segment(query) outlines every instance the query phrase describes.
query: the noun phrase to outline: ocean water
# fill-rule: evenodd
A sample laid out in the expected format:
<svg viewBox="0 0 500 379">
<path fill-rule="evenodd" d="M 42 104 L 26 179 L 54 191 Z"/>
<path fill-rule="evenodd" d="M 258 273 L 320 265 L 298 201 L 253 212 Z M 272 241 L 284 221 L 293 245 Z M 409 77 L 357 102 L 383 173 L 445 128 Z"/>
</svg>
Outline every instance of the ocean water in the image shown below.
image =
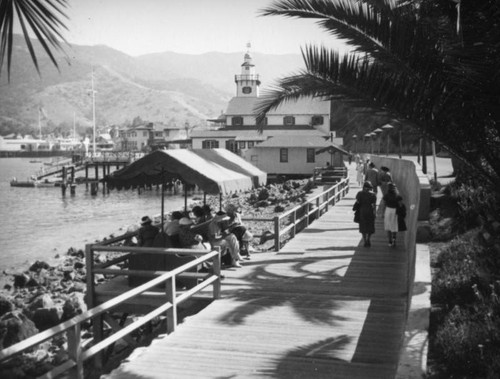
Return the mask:
<svg viewBox="0 0 500 379">
<path fill-rule="evenodd" d="M 91 196 L 84 183 L 77 185 L 75 195 L 70 195 L 69 188 L 63 198 L 60 187 L 48 188 L 33 188 L 11 187 L 9 182 L 14 176 L 19 180 L 24 180 L 39 170 L 43 163 L 29 163 L 35 158 L 0 158 L 0 270 L 23 269 L 36 260 L 53 261 L 57 254 L 64 255 L 70 247 L 84 249 L 85 245 L 113 234 L 117 235 L 125 232 L 128 226 L 138 223 L 143 215 L 155 216 L 161 214 L 161 190 L 144 191 L 139 195 L 137 190 L 119 191 L 113 190 L 108 194 L 103 195 L 101 187 L 96 196 Z M 179 210 L 184 208 L 184 195 L 168 195 L 165 199 L 165 211 Z M 51 158 L 36 159 L 47 163 Z M 188 202 L 192 199 L 190 195 Z"/>
</svg>

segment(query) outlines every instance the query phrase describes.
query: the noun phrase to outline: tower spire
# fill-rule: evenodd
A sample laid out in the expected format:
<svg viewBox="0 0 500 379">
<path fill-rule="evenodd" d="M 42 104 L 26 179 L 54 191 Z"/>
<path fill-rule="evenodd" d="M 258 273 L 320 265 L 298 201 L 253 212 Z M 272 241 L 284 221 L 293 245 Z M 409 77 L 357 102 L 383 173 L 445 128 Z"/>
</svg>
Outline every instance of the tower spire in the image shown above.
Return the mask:
<svg viewBox="0 0 500 379">
<path fill-rule="evenodd" d="M 241 75 L 235 75 L 235 80 L 237 87 L 237 97 L 259 97 L 259 86 L 260 84 L 259 75 L 255 73 L 255 66 L 252 61 L 252 58 L 250 54 L 251 43 L 247 42 L 246 46 L 247 50 L 244 56 L 244 61 L 241 67 Z"/>
</svg>

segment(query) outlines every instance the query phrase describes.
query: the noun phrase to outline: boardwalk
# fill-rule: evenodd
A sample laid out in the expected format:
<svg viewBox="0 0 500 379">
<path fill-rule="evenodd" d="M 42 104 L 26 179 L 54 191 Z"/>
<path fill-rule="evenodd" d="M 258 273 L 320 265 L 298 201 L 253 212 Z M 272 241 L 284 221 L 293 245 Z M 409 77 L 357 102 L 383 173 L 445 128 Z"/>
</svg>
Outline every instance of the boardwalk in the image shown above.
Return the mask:
<svg viewBox="0 0 500 379">
<path fill-rule="evenodd" d="M 393 378 L 396 373 L 405 324 L 406 301 L 407 259 L 401 243 L 394 249 L 388 247 L 381 219 L 377 219 L 377 232 L 372 238 L 372 248 L 363 248 L 357 226 L 352 221 L 352 204 L 359 189 L 353 180 L 349 194 L 326 214 L 293 239 L 279 252 L 255 253 L 242 269 L 224 271 L 222 297 L 197 314 L 186 319 L 172 335 L 158 337 L 151 346 L 137 350 L 130 358 L 107 377 L 114 378 L 317 378 Z"/>
</svg>

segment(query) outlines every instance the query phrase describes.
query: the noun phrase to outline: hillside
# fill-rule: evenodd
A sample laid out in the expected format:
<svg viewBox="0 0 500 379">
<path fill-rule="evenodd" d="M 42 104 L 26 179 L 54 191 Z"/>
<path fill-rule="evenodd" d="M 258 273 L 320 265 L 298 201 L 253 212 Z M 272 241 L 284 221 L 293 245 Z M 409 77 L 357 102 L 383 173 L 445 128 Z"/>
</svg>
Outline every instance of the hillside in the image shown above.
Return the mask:
<svg viewBox="0 0 500 379">
<path fill-rule="evenodd" d="M 36 71 L 23 40 L 16 35 L 10 82 L 8 82 L 5 66 L 0 76 L 0 124 L 18 127 L 38 127 L 38 106 L 43 107 L 47 116 L 43 125 L 70 127 L 73 123 L 74 114 L 78 127 L 91 126 L 92 116 L 91 72 L 94 67 L 94 87 L 96 91 L 96 116 L 98 127 L 127 124 L 137 117 L 149 121 L 181 126 L 187 121 L 192 125 L 203 125 L 206 119 L 215 117 L 225 110 L 228 101 L 235 92 L 234 75 L 239 73 L 244 53 L 209 53 L 198 55 L 180 54 L 169 52 L 133 57 L 105 46 L 84 46 L 72 45 L 66 48 L 69 57 L 66 61 L 62 56 L 59 60 L 60 68 L 59 72 L 35 43 L 41 76 Z M 264 86 L 272 83 L 273 79 L 296 70 L 301 66 L 301 57 L 297 55 L 267 55 L 254 53 L 254 61 Z"/>
</svg>

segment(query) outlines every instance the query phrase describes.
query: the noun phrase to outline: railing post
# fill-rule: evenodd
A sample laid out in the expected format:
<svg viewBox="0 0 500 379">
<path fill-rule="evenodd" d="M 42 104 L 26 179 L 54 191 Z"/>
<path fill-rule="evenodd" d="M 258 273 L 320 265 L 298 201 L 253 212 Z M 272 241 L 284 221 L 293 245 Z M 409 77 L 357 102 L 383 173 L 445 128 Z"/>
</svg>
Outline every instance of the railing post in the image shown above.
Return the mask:
<svg viewBox="0 0 500 379">
<path fill-rule="evenodd" d="M 94 270 L 94 252 L 93 248 L 91 244 L 87 244 L 85 249 L 86 249 L 85 257 L 86 261 L 86 266 L 87 274 L 86 272 L 87 286 L 87 297 L 86 295 L 87 308 L 90 309 L 96 306 L 95 301 L 95 293 Z M 95 343 L 101 342 L 103 338 L 103 315 L 99 315 L 94 317 L 92 321 L 92 325 L 93 339 Z M 94 364 L 97 370 L 100 371 L 103 365 L 103 352 L 98 352 L 94 357 Z"/>
<path fill-rule="evenodd" d="M 275 251 L 279 252 L 280 248 L 280 218 L 279 216 L 275 216 L 274 219 L 274 235 Z"/>
<path fill-rule="evenodd" d="M 316 215 L 316 219 L 319 219 L 320 217 L 320 200 L 319 195 L 316 199 L 316 208 L 317 206 Z"/>
<path fill-rule="evenodd" d="M 73 327 L 67 330 L 68 352 L 68 356 L 75 362 L 76 366 L 72 371 L 73 371 L 72 377 L 79 379 L 84 379 L 83 361 L 81 356 L 82 352 L 81 343 L 81 332 L 80 323 L 78 323 Z"/>
<path fill-rule="evenodd" d="M 176 295 L 176 291 L 175 276 L 173 276 L 165 282 L 166 299 L 168 303 L 169 302 L 173 305 L 167 311 L 167 333 L 169 334 L 175 331 L 177 323 L 177 312 Z"/>
<path fill-rule="evenodd" d="M 326 212 L 330 211 L 329 210 L 330 196 L 330 191 L 329 189 L 326 193 Z"/>
<path fill-rule="evenodd" d="M 220 298 L 221 288 L 221 278 L 220 280 L 221 272 L 221 250 L 219 246 L 218 246 L 214 248 L 217 250 L 219 254 L 215 256 L 212 260 L 213 274 L 217 276 L 219 278 L 214 282 L 213 287 L 213 299 L 218 299 Z"/>
</svg>

